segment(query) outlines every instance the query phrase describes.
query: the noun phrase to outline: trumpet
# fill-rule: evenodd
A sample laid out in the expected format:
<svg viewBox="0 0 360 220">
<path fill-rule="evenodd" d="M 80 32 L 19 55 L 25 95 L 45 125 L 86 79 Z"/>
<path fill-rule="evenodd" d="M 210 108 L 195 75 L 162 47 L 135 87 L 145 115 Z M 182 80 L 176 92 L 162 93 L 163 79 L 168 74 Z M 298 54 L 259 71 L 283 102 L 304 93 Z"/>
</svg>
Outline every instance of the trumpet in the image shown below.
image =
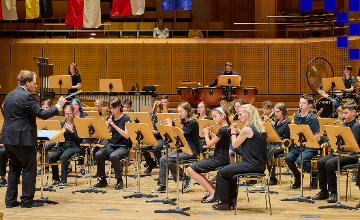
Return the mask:
<svg viewBox="0 0 360 220">
<path fill-rule="evenodd" d="M 317 112 L 316 116 L 317 120 L 319 118 L 321 114 L 324 109 L 325 108 L 322 108 Z"/>
<path fill-rule="evenodd" d="M 162 121 L 160 121 L 155 124 L 158 125 L 163 123 L 166 123 L 168 121 L 164 120 Z M 175 118 L 171 119 L 172 121 L 177 120 L 183 118 L 181 117 L 177 117 L 179 118 Z"/>
<path fill-rule="evenodd" d="M 263 119 L 262 122 L 267 122 L 271 119 L 270 118 L 274 117 L 275 114 L 274 110 L 272 110 L 269 115 L 267 119 Z"/>
<path fill-rule="evenodd" d="M 346 118 L 340 118 L 336 120 L 333 124 L 334 125 L 338 123 L 339 122 L 341 122 L 342 126 L 343 125 L 345 120 L 344 119 Z"/>
<path fill-rule="evenodd" d="M 215 123 L 210 126 L 209 127 L 210 129 L 215 125 L 217 124 Z M 204 130 L 202 130 L 199 135 L 202 135 L 204 132 Z"/>
</svg>

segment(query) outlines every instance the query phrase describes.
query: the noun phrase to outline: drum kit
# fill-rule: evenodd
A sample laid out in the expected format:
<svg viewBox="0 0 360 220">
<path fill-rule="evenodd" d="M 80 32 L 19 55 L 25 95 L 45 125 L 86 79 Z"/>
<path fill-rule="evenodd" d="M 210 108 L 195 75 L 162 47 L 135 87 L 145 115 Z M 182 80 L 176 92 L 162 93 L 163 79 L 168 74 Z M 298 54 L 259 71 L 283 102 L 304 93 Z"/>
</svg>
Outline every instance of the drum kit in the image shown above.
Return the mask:
<svg viewBox="0 0 360 220">
<path fill-rule="evenodd" d="M 219 105 L 221 97 L 227 94 L 226 88 L 222 87 L 201 87 L 195 88 L 189 87 L 189 85 L 198 84 L 197 82 L 181 82 L 178 84 L 185 84 L 187 87 L 178 87 L 177 92 L 179 95 L 182 102 L 189 102 L 190 105 L 194 107 L 197 106 L 200 101 L 204 101 L 208 106 L 215 106 Z M 255 98 L 258 93 L 257 87 L 234 87 L 230 88 L 230 92 L 231 96 L 235 99 L 244 99 L 247 104 L 251 104 L 255 99 Z"/>
</svg>

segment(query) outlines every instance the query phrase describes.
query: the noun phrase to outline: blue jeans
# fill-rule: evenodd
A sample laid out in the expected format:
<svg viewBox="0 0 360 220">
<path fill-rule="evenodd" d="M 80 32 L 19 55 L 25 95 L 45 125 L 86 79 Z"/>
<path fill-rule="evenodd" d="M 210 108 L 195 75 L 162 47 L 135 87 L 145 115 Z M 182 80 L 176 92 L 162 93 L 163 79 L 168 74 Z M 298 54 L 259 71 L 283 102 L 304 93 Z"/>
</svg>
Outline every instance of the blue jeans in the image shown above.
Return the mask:
<svg viewBox="0 0 360 220">
<path fill-rule="evenodd" d="M 286 156 L 285 158 L 285 162 L 286 162 L 289 168 L 292 172 L 294 176 L 299 176 L 300 174 L 299 169 L 298 171 L 297 166 L 298 165 L 299 167 L 301 162 L 300 151 L 300 147 L 296 145 L 295 145 Z M 303 170 L 306 172 L 310 172 L 311 168 L 310 160 L 313 156 L 317 155 L 318 151 L 316 148 L 304 148 L 302 152 L 303 162 Z M 296 166 L 295 161 L 297 164 L 297 165 Z"/>
</svg>

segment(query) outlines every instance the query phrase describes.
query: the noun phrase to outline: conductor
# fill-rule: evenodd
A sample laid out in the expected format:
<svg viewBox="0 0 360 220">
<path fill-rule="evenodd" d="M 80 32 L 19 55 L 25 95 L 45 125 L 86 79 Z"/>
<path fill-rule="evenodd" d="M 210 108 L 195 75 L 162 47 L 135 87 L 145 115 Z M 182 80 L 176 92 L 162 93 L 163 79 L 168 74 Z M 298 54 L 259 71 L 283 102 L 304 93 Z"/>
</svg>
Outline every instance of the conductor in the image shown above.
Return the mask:
<svg viewBox="0 0 360 220">
<path fill-rule="evenodd" d="M 60 108 L 64 105 L 66 101 L 64 97 L 60 97 L 57 104 L 49 110 L 44 110 L 37 103 L 32 93 L 36 90 L 36 73 L 26 70 L 21 70 L 18 76 L 18 86 L 6 96 L 4 103 L 4 121 L 2 129 L 2 135 L 3 141 L 9 161 L 8 186 L 5 199 L 6 208 L 12 208 L 20 205 L 23 208 L 28 208 L 42 206 L 43 202 L 37 202 L 33 201 L 35 190 L 37 168 L 36 157 L 37 134 L 36 117 L 46 120 L 58 114 Z M 22 190 L 21 203 L 17 201 L 18 192 L 17 188 L 21 172 L 22 172 Z"/>
</svg>

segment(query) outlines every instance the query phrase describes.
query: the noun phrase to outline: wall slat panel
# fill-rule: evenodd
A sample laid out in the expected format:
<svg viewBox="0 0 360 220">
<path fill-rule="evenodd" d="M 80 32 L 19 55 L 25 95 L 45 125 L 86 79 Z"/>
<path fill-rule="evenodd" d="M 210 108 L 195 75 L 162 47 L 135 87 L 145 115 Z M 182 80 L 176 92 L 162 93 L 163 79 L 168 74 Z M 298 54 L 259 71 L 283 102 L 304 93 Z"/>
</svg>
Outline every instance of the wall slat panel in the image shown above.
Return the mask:
<svg viewBox="0 0 360 220">
<path fill-rule="evenodd" d="M 262 43 L 253 44 L 251 43 L 242 43 L 237 45 L 237 56 L 238 60 L 237 71 L 242 77 L 242 82 L 241 86 L 248 87 L 254 87 L 252 86 L 258 87 L 258 94 L 268 94 L 268 44 Z"/>
<path fill-rule="evenodd" d="M 84 43 L 82 44 L 75 44 L 75 62 L 78 66 L 81 74 L 82 82 L 82 91 L 99 91 L 99 79 L 104 76 L 107 72 L 106 63 L 106 44 L 90 44 Z"/>
<path fill-rule="evenodd" d="M 124 91 L 130 91 L 133 84 L 138 82 L 138 44 L 116 44 L 108 44 L 107 49 L 107 75 L 100 76 L 102 78 L 115 79 L 122 79 L 123 87 Z"/>
<path fill-rule="evenodd" d="M 197 44 L 193 45 L 191 44 L 174 44 L 172 47 L 172 93 L 177 93 L 177 87 L 186 87 L 186 84 L 179 84 L 180 81 L 187 81 L 200 83 L 202 86 L 203 82 L 203 44 Z M 198 87 L 198 84 L 192 84 L 188 87 Z"/>
<path fill-rule="evenodd" d="M 171 44 L 140 44 L 139 47 L 139 83 L 140 89 L 145 85 L 160 85 L 155 89 L 159 95 L 163 93 L 163 79 L 165 80 L 165 85 L 164 93 L 167 94 L 171 93 L 172 86 L 171 83 L 172 71 L 171 66 Z M 165 76 L 163 78 L 159 78 L 159 76 Z"/>
<path fill-rule="evenodd" d="M 6 94 L 11 91 L 16 87 L 11 86 L 15 83 L 17 83 L 16 75 L 11 73 L 10 65 L 10 43 L 5 42 L 3 43 L 4 42 L 0 43 L 0 51 L 1 49 L 0 58 L 0 64 L 1 68 L 0 69 L 0 76 L 1 94 Z"/>
<path fill-rule="evenodd" d="M 269 46 L 269 94 L 298 94 L 300 91 L 300 81 L 299 77 L 300 65 L 300 44 L 294 43 L 282 43 L 284 44 L 276 43 L 270 43 Z"/>
<path fill-rule="evenodd" d="M 236 49 L 236 48 L 235 44 L 205 44 L 204 47 L 204 85 L 209 85 L 218 75 L 221 71 L 225 70 L 225 63 L 230 61 L 233 65 L 233 70 L 238 73 L 240 74 L 241 70 L 237 64 Z"/>
</svg>

